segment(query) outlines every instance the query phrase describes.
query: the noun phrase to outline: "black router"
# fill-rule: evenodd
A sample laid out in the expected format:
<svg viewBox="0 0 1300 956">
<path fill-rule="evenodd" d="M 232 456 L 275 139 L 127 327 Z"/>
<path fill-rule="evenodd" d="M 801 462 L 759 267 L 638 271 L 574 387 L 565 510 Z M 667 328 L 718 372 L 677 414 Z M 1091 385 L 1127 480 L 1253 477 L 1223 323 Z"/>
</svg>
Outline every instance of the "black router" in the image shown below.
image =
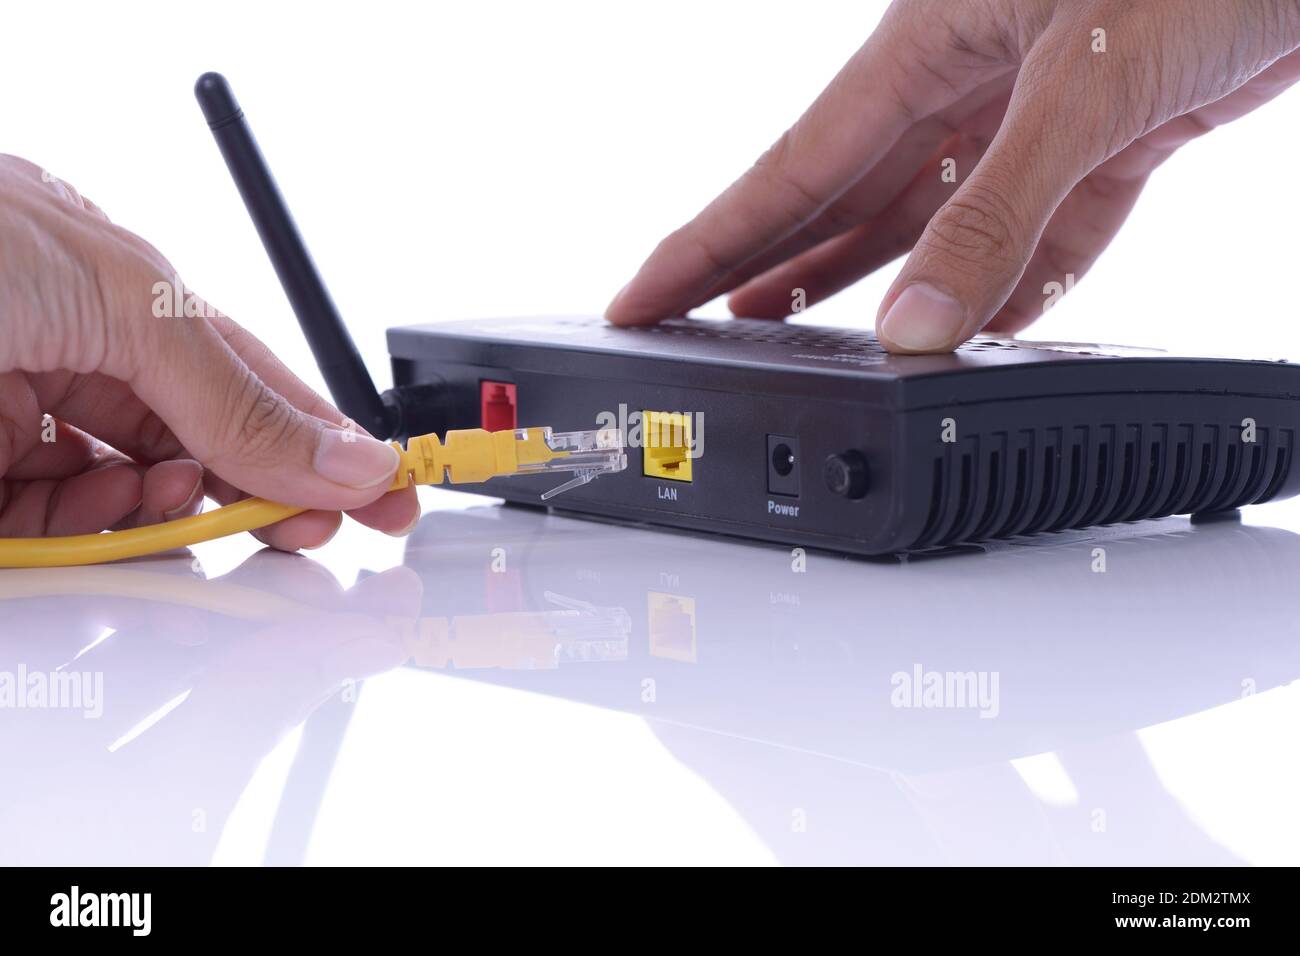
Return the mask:
<svg viewBox="0 0 1300 956">
<path fill-rule="evenodd" d="M 195 92 L 338 407 L 372 434 L 389 439 L 454 428 L 501 429 L 545 424 L 564 431 L 621 426 L 629 439 L 629 468 L 566 493 L 559 508 L 581 514 L 869 555 L 944 547 L 988 539 L 1179 514 L 1215 513 L 1297 494 L 1300 472 L 1292 467 L 1300 410 L 1300 366 L 1284 362 L 1179 357 L 1146 350 L 980 338 L 946 355 L 893 356 L 866 332 L 749 320 L 672 319 L 649 328 L 613 328 L 598 318 L 501 319 L 396 328 L 388 332 L 395 388 L 379 395 L 302 242 L 229 87 L 218 73 L 201 76 Z M 539 507 L 546 476 L 495 478 L 483 493 Z"/>
</svg>

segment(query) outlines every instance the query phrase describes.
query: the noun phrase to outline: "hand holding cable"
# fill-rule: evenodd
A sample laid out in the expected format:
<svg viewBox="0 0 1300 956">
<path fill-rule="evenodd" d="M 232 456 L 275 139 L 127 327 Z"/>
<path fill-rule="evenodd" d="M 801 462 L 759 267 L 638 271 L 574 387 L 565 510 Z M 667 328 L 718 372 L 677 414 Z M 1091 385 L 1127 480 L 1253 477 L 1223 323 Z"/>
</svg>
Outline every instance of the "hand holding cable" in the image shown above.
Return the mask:
<svg viewBox="0 0 1300 956">
<path fill-rule="evenodd" d="M 252 495 L 286 503 L 285 519 L 258 532 L 261 541 L 284 550 L 319 547 L 335 533 L 344 511 L 367 526 L 398 536 L 412 529 L 420 514 L 414 488 L 392 488 L 400 459 L 397 450 L 348 425 L 342 415 L 283 366 L 260 341 L 182 286 L 169 262 L 147 242 L 108 221 L 100 209 L 54 175 L 22 159 L 0 156 L 0 538 L 66 536 L 149 526 L 197 514 L 206 496 L 228 505 Z"/>
<path fill-rule="evenodd" d="M 434 434 L 412 437 L 406 448 L 393 444 L 401 460 L 390 491 L 396 492 L 417 484 L 478 483 L 498 476 L 572 472 L 574 477 L 540 495 L 543 500 L 607 473 L 622 471 L 627 463 L 621 435 L 615 430 L 555 433 L 546 427 L 494 432 L 476 429 L 447 432 L 445 444 Z M 304 508 L 251 497 L 216 510 L 160 524 L 107 533 L 31 539 L 0 539 L 0 568 L 60 567 L 103 563 L 171 550 L 245 531 L 254 531 L 303 513 Z"/>
</svg>

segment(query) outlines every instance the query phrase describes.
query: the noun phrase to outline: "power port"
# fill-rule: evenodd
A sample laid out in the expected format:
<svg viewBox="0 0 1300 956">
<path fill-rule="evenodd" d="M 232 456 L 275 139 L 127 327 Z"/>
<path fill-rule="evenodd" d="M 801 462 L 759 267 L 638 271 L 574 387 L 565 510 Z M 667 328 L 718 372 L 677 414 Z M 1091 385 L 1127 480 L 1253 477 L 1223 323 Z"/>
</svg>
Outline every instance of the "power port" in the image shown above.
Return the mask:
<svg viewBox="0 0 1300 956">
<path fill-rule="evenodd" d="M 767 489 L 770 494 L 793 496 L 798 496 L 800 492 L 799 471 L 800 459 L 798 438 L 776 435 L 767 435 Z"/>
<path fill-rule="evenodd" d="M 483 380 L 480 384 L 481 427 L 490 432 L 509 430 L 518 428 L 517 401 L 517 389 L 515 384 L 495 381 Z"/>
</svg>

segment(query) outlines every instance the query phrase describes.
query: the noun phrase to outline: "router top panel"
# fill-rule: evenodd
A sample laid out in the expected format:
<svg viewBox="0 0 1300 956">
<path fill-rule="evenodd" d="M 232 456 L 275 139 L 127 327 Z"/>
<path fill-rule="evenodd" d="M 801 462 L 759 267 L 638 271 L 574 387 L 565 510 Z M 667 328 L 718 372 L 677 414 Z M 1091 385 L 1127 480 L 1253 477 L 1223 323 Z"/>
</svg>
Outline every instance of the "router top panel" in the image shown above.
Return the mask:
<svg viewBox="0 0 1300 956">
<path fill-rule="evenodd" d="M 513 367 L 526 367 L 544 353 L 549 367 L 567 352 L 575 366 L 590 368 L 590 358 L 597 354 L 609 359 L 600 368 L 632 377 L 645 372 L 638 366 L 653 361 L 655 377 L 669 385 L 672 376 L 696 380 L 706 375 L 717 378 L 719 387 L 740 387 L 740 378 L 723 379 L 728 371 L 745 376 L 748 386 L 765 392 L 779 382 L 812 376 L 822 380 L 822 393 L 842 392 L 912 408 L 951 403 L 959 393 L 964 401 L 1009 397 L 1127 392 L 1137 388 L 1160 391 L 1221 391 L 1291 398 L 1300 396 L 1300 367 L 1282 362 L 1179 356 L 1151 349 L 978 337 L 947 354 L 897 356 L 885 351 L 871 331 L 784 323 L 758 319 L 713 320 L 676 318 L 648 327 L 616 328 L 598 317 L 517 317 L 440 323 L 389 329 L 389 350 L 395 359 L 443 360 L 492 365 L 499 350 L 509 350 Z"/>
<path fill-rule="evenodd" d="M 670 319 L 653 326 L 628 328 L 612 326 L 600 317 L 576 317 L 532 317 L 471 320 L 395 329 L 390 333 L 399 340 L 406 334 L 498 339 L 517 343 L 609 353 L 640 354 L 670 350 L 675 359 L 719 364 L 762 365 L 780 369 L 803 368 L 823 373 L 829 367 L 888 377 L 943 373 L 984 366 L 1076 360 L 1082 357 L 1101 359 L 1138 356 L 1154 357 L 1166 354 L 1157 350 L 1074 344 L 1022 342 L 1006 338 L 978 337 L 949 355 L 909 356 L 901 363 L 881 346 L 872 331 L 802 325 L 762 319 Z"/>
</svg>

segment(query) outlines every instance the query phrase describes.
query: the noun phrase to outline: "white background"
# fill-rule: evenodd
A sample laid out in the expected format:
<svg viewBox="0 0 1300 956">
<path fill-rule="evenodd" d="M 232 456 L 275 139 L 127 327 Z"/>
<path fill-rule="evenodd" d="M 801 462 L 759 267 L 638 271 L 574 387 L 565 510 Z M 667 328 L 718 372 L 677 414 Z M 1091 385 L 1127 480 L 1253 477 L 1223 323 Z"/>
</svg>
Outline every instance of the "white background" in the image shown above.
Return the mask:
<svg viewBox="0 0 1300 956">
<path fill-rule="evenodd" d="M 375 376 L 387 381 L 383 331 L 389 325 L 473 316 L 598 313 L 663 234 L 685 221 L 738 175 L 797 116 L 865 38 L 886 5 L 878 2 L 737 2 L 417 4 L 234 3 L 8 4 L 0 76 L 5 89 L 0 149 L 27 157 L 75 185 L 169 256 L 188 284 L 261 337 L 306 378 L 317 384 L 309 355 L 192 97 L 192 81 L 206 69 L 226 73 Z M 1300 94 L 1291 93 L 1185 148 L 1154 175 L 1131 220 L 1093 272 L 1031 333 L 1034 337 L 1232 350 L 1259 357 L 1297 357 L 1295 158 L 1300 154 Z M 807 321 L 867 326 L 895 267 L 808 313 Z M 720 302 L 703 314 L 725 314 Z"/>
<path fill-rule="evenodd" d="M 389 382 L 382 331 L 392 325 L 489 315 L 599 312 L 661 236 L 687 219 L 745 168 L 803 109 L 871 30 L 885 5 L 871 2 L 441 3 L 227 3 L 39 3 L 6 5 L 0 37 L 0 149 L 26 157 L 67 180 L 169 256 L 189 285 L 263 339 L 310 383 L 320 386 L 312 361 L 193 99 L 192 83 L 206 69 L 227 74 L 321 268 L 381 388 Z M 310 860 L 768 860 L 768 854 L 726 804 L 660 748 L 637 718 L 465 682 L 401 672 L 376 680 L 364 718 L 359 718 L 325 808 Z M 1038 337 L 1233 351 L 1253 356 L 1298 358 L 1295 162 L 1300 152 L 1300 91 L 1188 146 L 1156 173 L 1126 228 L 1093 272 L 1031 334 Z M 1211 836 L 1251 862 L 1295 862 L 1296 832 L 1275 826 L 1290 816 L 1297 784 L 1294 761 L 1273 759 L 1294 740 L 1264 732 L 1296 718 L 1294 691 L 1233 706 L 1143 733 L 1164 782 Z M 290 733 L 256 773 L 221 839 L 217 861 L 256 862 L 297 737 Z M 538 803 L 454 801 L 435 816 L 417 798 L 472 776 L 482 792 L 511 793 L 547 771 L 573 780 L 575 789 Z M 401 545 L 351 527 L 317 558 L 349 586 L 359 567 L 383 568 L 401 561 Z M 808 314 L 813 322 L 868 326 L 895 266 Z M 413 721 L 454 721 L 479 733 L 438 743 L 409 761 L 392 749 Z M 1049 759 L 1016 768 L 1048 805 L 1060 790 Z M 207 568 L 219 572 L 253 550 L 244 538 L 201 550 Z M 548 740 L 546 767 L 527 768 Z"/>
</svg>

